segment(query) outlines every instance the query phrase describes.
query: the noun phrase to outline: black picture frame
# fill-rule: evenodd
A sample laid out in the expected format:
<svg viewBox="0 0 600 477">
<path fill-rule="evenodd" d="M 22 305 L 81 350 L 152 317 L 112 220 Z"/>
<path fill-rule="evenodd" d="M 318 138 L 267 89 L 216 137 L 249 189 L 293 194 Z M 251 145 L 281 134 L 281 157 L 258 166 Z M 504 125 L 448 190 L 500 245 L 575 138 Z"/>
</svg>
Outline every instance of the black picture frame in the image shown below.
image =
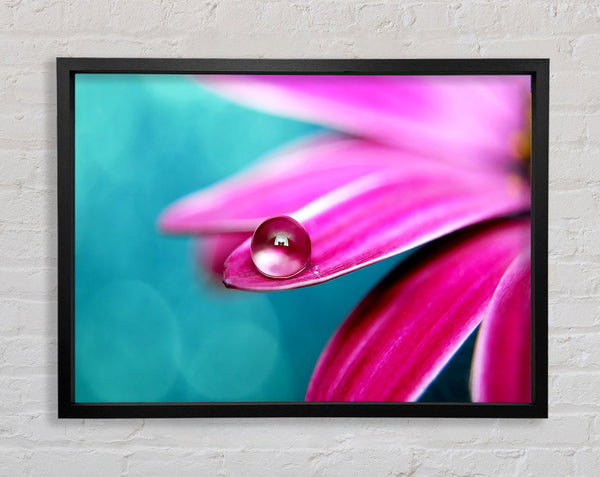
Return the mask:
<svg viewBox="0 0 600 477">
<path fill-rule="evenodd" d="M 155 418 L 208 417 L 425 417 L 548 418 L 547 300 L 548 208 L 549 59 L 430 59 L 384 60 L 293 60 L 89 58 L 57 58 L 58 220 L 58 418 Z M 531 290 L 532 342 L 532 402 L 524 404 L 478 403 L 416 403 L 258 402 L 214 403 L 210 402 L 154 403 L 76 403 L 74 396 L 74 226 L 74 187 L 74 151 L 75 121 L 74 86 L 76 73 L 213 74 L 289 74 L 420 75 L 509 74 L 532 75 L 532 286 Z"/>
</svg>

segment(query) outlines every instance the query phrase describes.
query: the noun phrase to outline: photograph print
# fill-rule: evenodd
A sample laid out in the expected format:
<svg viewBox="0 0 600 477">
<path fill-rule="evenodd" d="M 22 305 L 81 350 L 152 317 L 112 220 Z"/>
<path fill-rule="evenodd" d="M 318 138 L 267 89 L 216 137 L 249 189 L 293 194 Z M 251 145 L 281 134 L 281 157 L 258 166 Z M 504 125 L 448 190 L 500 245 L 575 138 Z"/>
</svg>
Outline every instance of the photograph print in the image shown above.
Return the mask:
<svg viewBox="0 0 600 477">
<path fill-rule="evenodd" d="M 207 403 L 224 402 L 531 403 L 531 88 L 531 75 L 112 74 L 77 73 L 74 80 L 74 403 Z"/>
</svg>

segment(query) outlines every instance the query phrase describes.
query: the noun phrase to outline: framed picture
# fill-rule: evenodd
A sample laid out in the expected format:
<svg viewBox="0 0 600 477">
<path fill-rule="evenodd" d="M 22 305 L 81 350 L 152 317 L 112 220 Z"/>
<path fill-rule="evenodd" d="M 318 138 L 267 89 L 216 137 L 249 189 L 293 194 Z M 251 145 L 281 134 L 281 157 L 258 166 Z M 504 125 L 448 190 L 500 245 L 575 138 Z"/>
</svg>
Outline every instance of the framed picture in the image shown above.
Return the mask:
<svg viewBox="0 0 600 477">
<path fill-rule="evenodd" d="M 474 417 L 547 417 L 547 230 L 549 63 L 547 59 L 418 60 L 274 60 L 58 58 L 57 62 L 59 255 L 58 345 L 59 417 L 411 416 Z"/>
</svg>

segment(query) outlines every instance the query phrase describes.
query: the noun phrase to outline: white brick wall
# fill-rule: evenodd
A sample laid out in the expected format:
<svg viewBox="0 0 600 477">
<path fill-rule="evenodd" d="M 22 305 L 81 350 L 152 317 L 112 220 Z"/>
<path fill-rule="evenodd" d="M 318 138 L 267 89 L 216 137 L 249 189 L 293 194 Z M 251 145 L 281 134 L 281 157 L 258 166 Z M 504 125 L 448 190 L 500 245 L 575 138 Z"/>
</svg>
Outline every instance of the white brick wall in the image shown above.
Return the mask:
<svg viewBox="0 0 600 477">
<path fill-rule="evenodd" d="M 186 0 L 182 1 L 68 0 L 4 0 L 0 6 L 0 295 L 0 476 L 222 475 L 410 475 L 417 476 L 460 475 L 600 475 L 600 222 L 600 2 L 589 0 L 554 1 L 540 0 L 415 1 L 355 0 Z M 550 194 L 550 417 L 549 421 L 400 419 L 278 419 L 57 421 L 56 416 L 56 213 L 55 56 L 410 58 L 421 57 L 551 57 Z"/>
</svg>

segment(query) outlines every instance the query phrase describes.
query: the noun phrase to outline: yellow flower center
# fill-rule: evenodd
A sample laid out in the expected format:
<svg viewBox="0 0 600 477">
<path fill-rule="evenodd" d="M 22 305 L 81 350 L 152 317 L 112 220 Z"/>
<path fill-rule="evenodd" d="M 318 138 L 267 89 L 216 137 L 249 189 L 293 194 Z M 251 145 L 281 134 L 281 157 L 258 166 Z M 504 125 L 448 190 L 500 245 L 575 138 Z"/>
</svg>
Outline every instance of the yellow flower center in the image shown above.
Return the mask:
<svg viewBox="0 0 600 477">
<path fill-rule="evenodd" d="M 527 104 L 524 110 L 524 114 L 523 127 L 512 132 L 509 137 L 509 150 L 511 155 L 525 166 L 527 167 L 530 178 L 531 176 L 531 105 L 531 99 L 529 95 L 527 98 Z"/>
</svg>

